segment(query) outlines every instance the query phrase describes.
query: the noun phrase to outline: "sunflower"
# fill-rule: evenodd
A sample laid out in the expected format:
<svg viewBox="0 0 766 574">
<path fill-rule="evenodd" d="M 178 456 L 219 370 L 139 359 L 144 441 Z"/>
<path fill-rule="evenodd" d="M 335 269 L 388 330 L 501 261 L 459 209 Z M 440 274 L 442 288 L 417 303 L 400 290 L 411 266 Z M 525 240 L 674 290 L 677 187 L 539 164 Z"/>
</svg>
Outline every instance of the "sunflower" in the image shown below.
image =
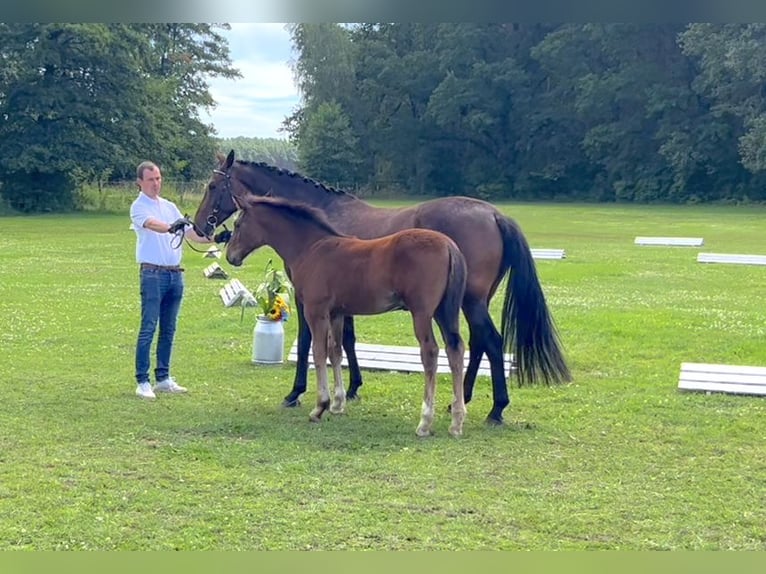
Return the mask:
<svg viewBox="0 0 766 574">
<path fill-rule="evenodd" d="M 270 320 L 275 321 L 286 321 L 289 315 L 290 309 L 286 299 L 292 291 L 292 287 L 284 272 L 274 269 L 271 260 L 268 261 L 263 282 L 256 288 L 255 298 L 259 305 L 264 316 Z"/>
</svg>

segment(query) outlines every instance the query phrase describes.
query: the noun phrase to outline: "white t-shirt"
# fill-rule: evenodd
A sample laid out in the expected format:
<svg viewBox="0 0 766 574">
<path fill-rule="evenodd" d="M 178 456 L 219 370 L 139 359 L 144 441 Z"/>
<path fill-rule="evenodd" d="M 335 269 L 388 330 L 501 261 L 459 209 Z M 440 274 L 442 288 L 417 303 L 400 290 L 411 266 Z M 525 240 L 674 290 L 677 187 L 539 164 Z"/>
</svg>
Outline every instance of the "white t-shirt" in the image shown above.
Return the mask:
<svg viewBox="0 0 766 574">
<path fill-rule="evenodd" d="M 178 245 L 174 248 L 172 243 L 175 236 L 168 233 L 159 233 L 144 227 L 144 224 L 149 217 L 171 224 L 182 216 L 176 205 L 172 202 L 161 197 L 152 199 L 140 191 L 138 196 L 131 206 L 130 215 L 134 230 L 137 236 L 136 253 L 136 259 L 138 263 L 149 263 L 157 265 L 179 265 L 182 257 L 182 242 L 177 241 Z"/>
</svg>

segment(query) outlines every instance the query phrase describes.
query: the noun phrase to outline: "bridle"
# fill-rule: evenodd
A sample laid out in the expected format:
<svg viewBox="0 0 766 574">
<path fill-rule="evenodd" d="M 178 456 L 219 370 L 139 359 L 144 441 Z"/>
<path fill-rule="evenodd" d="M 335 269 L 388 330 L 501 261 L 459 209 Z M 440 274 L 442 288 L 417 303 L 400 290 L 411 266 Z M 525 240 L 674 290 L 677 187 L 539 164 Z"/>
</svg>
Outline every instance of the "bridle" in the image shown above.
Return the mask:
<svg viewBox="0 0 766 574">
<path fill-rule="evenodd" d="M 217 215 L 220 210 L 220 205 L 223 197 L 227 192 L 234 200 L 234 195 L 232 190 L 231 177 L 229 173 L 215 168 L 212 173 L 224 176 L 225 180 L 225 187 L 223 192 L 219 194 L 210 215 L 206 218 L 206 223 L 211 226 L 214 232 L 218 225 Z M 177 241 L 176 247 L 180 246 L 182 239 L 194 251 L 201 253 L 205 253 L 206 251 L 198 249 L 185 237 L 182 230 L 171 242 L 171 246 L 173 241 Z M 210 234 L 203 232 L 205 237 L 209 239 L 213 238 L 213 233 Z"/>
<path fill-rule="evenodd" d="M 213 173 L 225 177 L 225 186 L 223 192 L 218 194 L 218 196 L 210 215 L 207 218 L 206 222 L 214 231 L 218 225 L 218 220 L 217 215 L 219 212 L 222 199 L 227 193 L 234 199 L 230 173 L 227 171 L 225 172 L 219 169 L 214 169 Z M 206 237 L 209 237 L 206 233 Z"/>
</svg>

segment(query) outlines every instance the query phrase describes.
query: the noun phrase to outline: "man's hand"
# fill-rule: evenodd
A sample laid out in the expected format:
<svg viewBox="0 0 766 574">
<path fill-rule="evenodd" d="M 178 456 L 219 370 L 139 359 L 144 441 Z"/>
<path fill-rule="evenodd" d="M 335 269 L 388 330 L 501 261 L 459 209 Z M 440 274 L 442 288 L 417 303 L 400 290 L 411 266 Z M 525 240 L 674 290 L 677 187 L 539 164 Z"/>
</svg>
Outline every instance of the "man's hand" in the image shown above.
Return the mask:
<svg viewBox="0 0 766 574">
<path fill-rule="evenodd" d="M 169 226 L 168 233 L 175 234 L 179 232 L 184 230 L 187 225 L 192 225 L 192 222 L 187 218 L 180 218 L 175 221 Z"/>
<path fill-rule="evenodd" d="M 227 229 L 216 234 L 213 239 L 215 243 L 227 243 L 231 240 L 232 232 Z"/>
</svg>

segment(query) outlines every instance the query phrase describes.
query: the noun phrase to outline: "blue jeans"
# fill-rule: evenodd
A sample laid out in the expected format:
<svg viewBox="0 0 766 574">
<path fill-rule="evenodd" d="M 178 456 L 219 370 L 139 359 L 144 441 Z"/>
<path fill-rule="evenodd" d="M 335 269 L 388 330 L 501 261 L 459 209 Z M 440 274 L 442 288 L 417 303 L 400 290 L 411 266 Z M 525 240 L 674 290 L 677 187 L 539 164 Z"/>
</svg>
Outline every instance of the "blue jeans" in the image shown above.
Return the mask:
<svg viewBox="0 0 766 574">
<path fill-rule="evenodd" d="M 159 323 L 159 329 L 156 352 L 156 363 L 154 373 L 156 382 L 169 377 L 170 362 L 177 319 L 184 291 L 183 273 L 165 270 L 143 269 L 140 272 L 141 324 L 137 341 L 135 361 L 135 375 L 137 383 L 149 382 L 151 347 L 155 331 Z"/>
</svg>

